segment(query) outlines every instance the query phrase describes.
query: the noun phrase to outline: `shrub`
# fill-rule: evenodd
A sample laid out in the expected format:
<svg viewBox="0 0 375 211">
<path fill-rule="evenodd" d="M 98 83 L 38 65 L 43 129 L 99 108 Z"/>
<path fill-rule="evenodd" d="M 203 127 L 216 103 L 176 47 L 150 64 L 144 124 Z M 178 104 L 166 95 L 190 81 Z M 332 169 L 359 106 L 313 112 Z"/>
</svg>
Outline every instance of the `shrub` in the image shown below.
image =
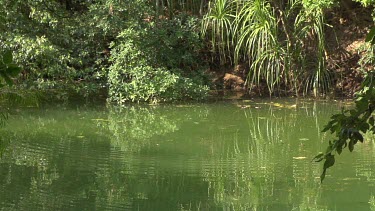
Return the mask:
<svg viewBox="0 0 375 211">
<path fill-rule="evenodd" d="M 109 100 L 120 104 L 128 101 L 137 102 L 153 102 L 168 101 L 188 99 L 202 99 L 207 95 L 208 87 L 205 85 L 207 82 L 202 73 L 204 66 L 203 60 L 199 58 L 202 45 L 199 37 L 196 19 L 184 15 L 180 15 L 171 20 L 158 20 L 147 23 L 144 27 L 132 28 L 124 30 L 118 37 L 116 42 L 112 43 L 112 48 L 110 61 L 113 62 L 109 68 L 108 78 L 109 92 Z"/>
</svg>

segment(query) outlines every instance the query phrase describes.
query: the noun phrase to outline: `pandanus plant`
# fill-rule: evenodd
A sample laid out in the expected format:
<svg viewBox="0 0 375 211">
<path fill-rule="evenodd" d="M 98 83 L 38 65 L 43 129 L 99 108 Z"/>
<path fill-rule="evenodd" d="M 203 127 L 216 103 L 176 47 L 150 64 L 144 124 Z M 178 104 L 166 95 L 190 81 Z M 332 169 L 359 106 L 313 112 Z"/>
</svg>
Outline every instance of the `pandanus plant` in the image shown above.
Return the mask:
<svg viewBox="0 0 375 211">
<path fill-rule="evenodd" d="M 306 0 L 290 0 L 283 2 L 264 0 L 251 0 L 247 1 L 237 0 L 214 0 L 209 3 L 208 13 L 204 16 L 202 23 L 202 35 L 211 40 L 213 51 L 218 53 L 222 64 L 230 62 L 236 63 L 243 62 L 249 62 L 249 70 L 247 81 L 250 88 L 254 85 L 266 84 L 271 95 L 276 91 L 280 92 L 283 87 L 286 92 L 294 91 L 296 95 L 312 93 L 317 96 L 321 93 L 327 92 L 332 80 L 326 65 L 326 56 L 324 33 L 324 9 L 333 5 L 330 0 L 316 4 Z"/>
</svg>

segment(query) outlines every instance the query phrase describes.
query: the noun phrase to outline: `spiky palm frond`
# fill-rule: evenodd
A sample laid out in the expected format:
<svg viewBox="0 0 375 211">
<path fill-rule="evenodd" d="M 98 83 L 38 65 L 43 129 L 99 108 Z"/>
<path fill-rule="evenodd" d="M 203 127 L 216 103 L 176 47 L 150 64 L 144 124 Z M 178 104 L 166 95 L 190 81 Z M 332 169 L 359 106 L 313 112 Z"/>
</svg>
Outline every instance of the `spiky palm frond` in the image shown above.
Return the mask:
<svg viewBox="0 0 375 211">
<path fill-rule="evenodd" d="M 251 88 L 253 84 L 258 85 L 266 81 L 270 93 L 275 92 L 274 88 L 283 85 L 289 91 L 294 91 L 297 95 L 301 92 L 307 94 L 312 91 L 315 96 L 328 91 L 331 83 L 331 76 L 326 67 L 326 56 L 324 30 L 325 23 L 323 10 L 330 5 L 330 0 L 321 4 L 316 4 L 309 1 L 297 0 L 290 0 L 281 3 L 269 0 L 214 0 L 210 5 L 208 14 L 204 18 L 202 28 L 203 35 L 211 32 L 212 49 L 220 54 L 221 63 L 227 62 L 227 58 L 232 58 L 236 63 L 245 61 L 249 62 L 249 73 L 247 81 Z M 314 58 L 313 62 L 309 61 Z"/>
<path fill-rule="evenodd" d="M 221 63 L 226 63 L 228 58 L 233 58 L 233 41 L 234 37 L 233 30 L 233 23 L 235 16 L 236 10 L 236 6 L 235 1 L 227 0 L 216 0 L 209 3 L 209 9 L 207 14 L 203 17 L 202 26 L 202 35 L 210 38 L 212 46 L 212 50 L 219 53 Z M 211 33 L 208 35 L 209 30 Z"/>
<path fill-rule="evenodd" d="M 280 46 L 277 35 L 278 28 L 275 16 L 275 10 L 273 9 L 268 1 L 260 0 L 256 0 L 252 1 L 246 1 L 240 11 L 235 22 L 235 33 L 239 34 L 238 42 L 235 48 L 235 58 L 237 62 L 243 54 L 246 56 L 250 64 L 250 68 L 248 80 L 251 88 L 251 84 L 260 84 L 261 79 L 265 79 L 270 93 L 272 93 L 276 84 L 280 81 L 282 77 L 283 51 Z"/>
<path fill-rule="evenodd" d="M 326 93 L 330 87 L 332 82 L 331 75 L 327 69 L 326 64 L 326 53 L 325 44 L 324 25 L 325 27 L 323 9 L 318 7 L 309 8 L 305 6 L 300 12 L 296 19 L 295 24 L 295 35 L 300 41 L 301 47 L 308 49 L 313 52 L 307 52 L 307 56 L 313 54 L 316 59 L 314 63 L 306 67 L 303 80 L 305 81 L 304 94 L 308 94 L 311 90 L 316 97 L 321 93 Z M 313 46 L 309 45 L 309 40 L 315 43 Z"/>
</svg>

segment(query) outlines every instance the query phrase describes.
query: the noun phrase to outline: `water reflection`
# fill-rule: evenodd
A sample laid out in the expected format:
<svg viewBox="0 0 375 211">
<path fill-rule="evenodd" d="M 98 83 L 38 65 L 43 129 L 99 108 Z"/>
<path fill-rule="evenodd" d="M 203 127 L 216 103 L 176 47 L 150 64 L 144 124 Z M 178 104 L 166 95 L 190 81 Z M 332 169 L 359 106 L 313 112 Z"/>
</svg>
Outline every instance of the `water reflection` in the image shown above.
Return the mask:
<svg viewBox="0 0 375 211">
<path fill-rule="evenodd" d="M 49 210 L 62 209 L 93 210 L 97 209 L 114 210 L 299 210 L 369 210 L 374 208 L 373 197 L 375 156 L 373 143 L 367 143 L 357 148 L 354 153 L 346 153 L 329 173 L 324 184 L 320 185 L 318 178 L 321 172 L 321 165 L 310 162 L 312 157 L 325 148 L 328 135 L 319 132 L 332 113 L 336 112 L 341 104 L 291 101 L 263 102 L 242 102 L 201 105 L 130 106 L 125 108 L 60 108 L 26 109 L 13 117 L 2 131 L 2 138 L 10 141 L 0 161 L 0 207 L 6 210 Z"/>
<path fill-rule="evenodd" d="M 117 147 L 121 148 L 122 151 L 129 151 L 133 152 L 138 151 L 144 146 L 150 143 L 151 138 L 157 136 L 161 136 L 172 133 L 180 129 L 181 123 L 188 121 L 194 121 L 197 119 L 204 119 L 207 114 L 208 110 L 203 106 L 186 105 L 182 106 L 176 105 L 178 106 L 164 106 L 160 107 L 150 106 L 139 106 L 117 107 L 110 107 L 109 109 L 108 120 L 104 120 L 100 126 L 108 129 L 112 135 L 110 139 L 112 144 Z M 99 118 L 98 123 L 102 122 Z"/>
</svg>

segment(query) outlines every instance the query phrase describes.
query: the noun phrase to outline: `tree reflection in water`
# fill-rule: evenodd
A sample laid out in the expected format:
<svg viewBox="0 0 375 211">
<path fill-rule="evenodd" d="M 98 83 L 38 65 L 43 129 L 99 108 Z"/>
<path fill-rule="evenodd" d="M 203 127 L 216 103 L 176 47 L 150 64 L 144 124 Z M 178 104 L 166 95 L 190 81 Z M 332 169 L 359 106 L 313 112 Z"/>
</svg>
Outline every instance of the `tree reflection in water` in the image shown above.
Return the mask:
<svg viewBox="0 0 375 211">
<path fill-rule="evenodd" d="M 358 153 L 348 158 L 342 156 L 342 161 L 351 160 L 353 167 L 337 165 L 327 177 L 326 183 L 321 185 L 319 181 L 321 166 L 310 161 L 325 145 L 321 143 L 328 139 L 327 135 L 320 133 L 321 127 L 338 108 L 338 104 L 328 104 L 313 102 L 284 101 L 286 102 L 251 102 L 241 108 L 231 103 L 177 106 L 173 105 L 153 106 L 131 106 L 123 108 L 89 108 L 85 107 L 69 108 L 26 109 L 10 120 L 8 125 L 2 131 L 2 139 L 11 140 L 0 161 L 0 207 L 8 210 L 31 209 L 45 210 L 58 209 L 71 209 L 92 210 L 96 209 L 185 210 L 326 210 L 352 207 L 370 209 L 372 193 L 362 191 L 374 186 L 374 178 L 375 156 L 373 144 L 368 144 L 358 149 Z M 359 191 L 356 195 L 347 194 L 351 188 Z M 335 178 L 334 182 L 329 182 L 330 178 Z M 341 203 L 350 200 L 351 204 Z"/>
</svg>

